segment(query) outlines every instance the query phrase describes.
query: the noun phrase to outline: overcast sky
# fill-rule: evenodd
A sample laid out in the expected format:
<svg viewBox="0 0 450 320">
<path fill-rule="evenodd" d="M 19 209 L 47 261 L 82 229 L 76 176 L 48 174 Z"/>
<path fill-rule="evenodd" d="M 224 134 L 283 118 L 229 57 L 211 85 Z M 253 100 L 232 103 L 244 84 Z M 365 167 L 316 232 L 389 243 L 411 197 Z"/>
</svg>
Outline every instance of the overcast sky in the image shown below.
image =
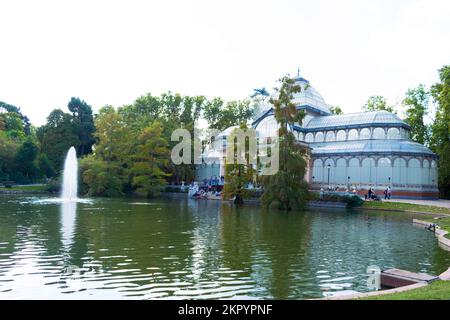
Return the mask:
<svg viewBox="0 0 450 320">
<path fill-rule="evenodd" d="M 292 0 L 256 1 L 231 0 L 223 1 L 188 1 L 184 0 L 144 1 L 96 1 L 0 0 L 0 100 L 20 107 L 35 125 L 41 125 L 53 108 L 65 108 L 71 96 L 77 96 L 85 100 L 96 109 L 107 104 L 118 106 L 133 102 L 138 96 L 149 92 L 159 94 L 167 90 L 192 95 L 221 96 L 227 99 L 244 99 L 257 87 L 273 88 L 278 78 L 287 73 L 295 74 L 299 65 L 302 73 L 323 96 L 327 103 L 342 106 L 345 112 L 357 112 L 370 95 L 384 95 L 392 104 L 400 101 L 407 89 L 422 83 L 429 86 L 438 80 L 437 70 L 445 64 L 450 64 L 450 0 L 364 0 L 296 1 Z"/>
</svg>

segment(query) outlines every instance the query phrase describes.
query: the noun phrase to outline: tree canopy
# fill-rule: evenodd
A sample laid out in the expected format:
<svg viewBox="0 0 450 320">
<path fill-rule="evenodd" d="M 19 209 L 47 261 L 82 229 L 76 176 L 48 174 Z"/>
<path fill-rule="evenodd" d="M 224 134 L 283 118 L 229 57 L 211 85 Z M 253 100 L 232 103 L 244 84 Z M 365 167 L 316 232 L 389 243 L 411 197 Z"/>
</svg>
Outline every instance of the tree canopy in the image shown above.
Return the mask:
<svg viewBox="0 0 450 320">
<path fill-rule="evenodd" d="M 387 99 L 382 96 L 371 96 L 363 107 L 362 106 L 363 111 L 386 111 L 394 113 L 396 113 L 394 106 L 391 106 L 387 104 Z"/>
</svg>

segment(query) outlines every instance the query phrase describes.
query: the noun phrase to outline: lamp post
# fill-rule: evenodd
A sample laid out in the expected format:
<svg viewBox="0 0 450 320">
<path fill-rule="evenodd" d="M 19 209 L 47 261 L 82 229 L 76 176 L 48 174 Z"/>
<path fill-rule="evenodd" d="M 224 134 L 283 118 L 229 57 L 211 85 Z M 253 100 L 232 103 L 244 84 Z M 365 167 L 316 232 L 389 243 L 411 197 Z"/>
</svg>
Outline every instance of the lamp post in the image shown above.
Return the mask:
<svg viewBox="0 0 450 320">
<path fill-rule="evenodd" d="M 328 186 L 330 189 L 330 173 L 331 165 L 330 162 L 327 166 L 328 172 Z"/>
<path fill-rule="evenodd" d="M 348 189 L 350 192 L 350 176 L 348 176 L 347 180 L 348 178 Z"/>
<path fill-rule="evenodd" d="M 389 187 L 391 184 L 391 177 L 388 178 L 389 182 Z"/>
</svg>

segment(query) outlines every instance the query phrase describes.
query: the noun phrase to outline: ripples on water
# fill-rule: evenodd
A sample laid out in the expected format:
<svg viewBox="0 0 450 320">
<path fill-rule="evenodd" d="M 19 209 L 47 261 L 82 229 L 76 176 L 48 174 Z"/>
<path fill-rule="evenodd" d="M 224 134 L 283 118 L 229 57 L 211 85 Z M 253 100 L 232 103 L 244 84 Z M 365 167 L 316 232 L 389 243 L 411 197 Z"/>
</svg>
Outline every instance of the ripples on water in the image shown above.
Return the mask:
<svg viewBox="0 0 450 320">
<path fill-rule="evenodd" d="M 441 273 L 450 265 L 450 255 L 439 248 L 433 234 L 412 226 L 410 216 L 396 214 L 357 212 L 321 211 L 297 213 L 268 212 L 254 208 L 237 209 L 215 202 L 178 200 L 149 202 L 120 200 L 103 200 L 67 205 L 55 203 L 35 204 L 36 199 L 20 197 L 0 197 L 0 298 L 116 299 L 296 299 L 320 297 L 330 292 L 351 290 L 366 291 L 366 267 L 376 264 L 382 268 L 396 267 L 418 272 Z"/>
</svg>

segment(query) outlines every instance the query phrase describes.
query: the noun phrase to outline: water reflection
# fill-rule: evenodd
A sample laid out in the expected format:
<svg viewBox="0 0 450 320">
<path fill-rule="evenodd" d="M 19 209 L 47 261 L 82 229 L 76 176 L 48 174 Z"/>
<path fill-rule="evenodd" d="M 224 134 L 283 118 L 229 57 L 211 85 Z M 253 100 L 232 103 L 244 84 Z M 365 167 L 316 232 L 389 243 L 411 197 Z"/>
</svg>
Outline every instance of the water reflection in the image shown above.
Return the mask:
<svg viewBox="0 0 450 320">
<path fill-rule="evenodd" d="M 365 268 L 372 263 L 384 268 L 393 267 L 437 274 L 447 269 L 450 264 L 450 255 L 440 249 L 434 236 L 412 226 L 410 216 L 378 213 L 325 212 L 321 211 L 284 213 L 249 207 L 239 209 L 219 202 L 194 201 L 179 199 L 168 201 L 131 201 L 115 199 L 101 200 L 89 203 L 50 203 L 37 205 L 21 197 L 0 197 L 0 298 L 94 298 L 99 299 L 122 298 L 130 299 L 177 298 L 262 298 L 295 299 L 320 297 L 327 292 L 341 290 L 366 290 Z M 73 277 L 74 267 L 79 272 Z"/>
<path fill-rule="evenodd" d="M 68 201 L 61 204 L 60 214 L 61 228 L 61 236 L 63 247 L 63 249 L 67 255 L 68 254 L 73 243 L 74 232 L 76 223 L 76 218 L 77 204 L 76 202 Z"/>
</svg>

